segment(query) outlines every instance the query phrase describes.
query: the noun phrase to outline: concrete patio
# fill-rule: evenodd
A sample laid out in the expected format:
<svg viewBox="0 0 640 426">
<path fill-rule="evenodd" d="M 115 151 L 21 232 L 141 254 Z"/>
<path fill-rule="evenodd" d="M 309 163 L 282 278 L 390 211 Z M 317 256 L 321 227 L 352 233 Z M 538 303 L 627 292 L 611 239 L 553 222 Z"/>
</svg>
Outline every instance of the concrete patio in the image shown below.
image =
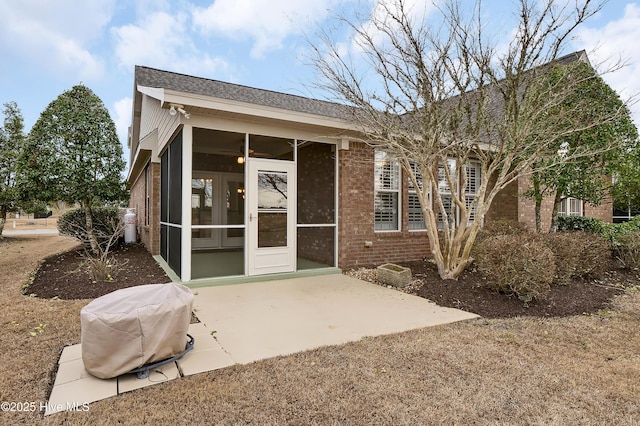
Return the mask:
<svg viewBox="0 0 640 426">
<path fill-rule="evenodd" d="M 189 332 L 195 339 L 194 349 L 179 360 L 156 369 L 147 379 L 138 379 L 134 374 L 126 374 L 110 380 L 97 379 L 86 372 L 82 362 L 80 344 L 65 347 L 60 358 L 58 372 L 46 411 L 46 415 L 76 407 L 147 386 L 237 364 L 245 364 L 272 357 L 290 354 L 328 345 L 337 345 L 370 337 L 476 318 L 477 315 L 454 309 L 440 307 L 425 299 L 365 282 L 341 274 L 329 275 L 193 289 L 195 300 L 194 311 L 200 322 L 190 326 Z"/>
</svg>

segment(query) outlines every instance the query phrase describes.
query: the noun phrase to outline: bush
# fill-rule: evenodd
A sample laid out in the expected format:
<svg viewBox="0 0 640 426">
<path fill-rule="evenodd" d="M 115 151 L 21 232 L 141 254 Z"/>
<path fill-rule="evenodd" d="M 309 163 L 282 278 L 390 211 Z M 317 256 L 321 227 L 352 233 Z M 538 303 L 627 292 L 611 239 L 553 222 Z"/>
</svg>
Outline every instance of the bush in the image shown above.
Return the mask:
<svg viewBox="0 0 640 426">
<path fill-rule="evenodd" d="M 556 268 L 554 282 L 555 284 L 566 285 L 572 278 L 576 276 L 576 273 L 580 259 L 580 253 L 576 248 L 576 243 L 583 232 L 557 232 L 555 233 L 540 235 L 545 241 L 554 254 Z"/>
<path fill-rule="evenodd" d="M 553 252 L 555 257 L 556 271 L 556 279 L 553 281 L 558 284 L 565 284 L 572 278 L 584 278 L 588 276 L 599 276 L 608 268 L 611 257 L 611 246 L 608 240 L 605 238 L 586 231 L 577 231 L 573 232 L 560 232 L 546 235 L 543 237 L 548 246 Z"/>
<path fill-rule="evenodd" d="M 603 235 L 605 237 L 612 243 L 614 250 L 617 250 L 617 248 L 620 243 L 620 239 L 627 235 L 627 234 L 640 231 L 640 216 L 636 216 L 631 220 L 627 222 L 620 223 L 614 224 L 608 224 Z"/>
<path fill-rule="evenodd" d="M 536 234 L 521 233 L 519 234 L 503 235 L 487 238 L 479 244 L 476 261 L 478 269 L 486 279 L 490 287 L 501 292 L 514 294 L 525 303 L 535 299 L 544 299 L 550 290 L 550 285 L 553 281 L 556 269 L 553 251 Z"/>
<path fill-rule="evenodd" d="M 79 208 L 77 209 L 69 210 L 59 217 L 57 224 L 58 230 L 60 234 L 75 238 L 82 242 L 86 248 L 90 248 L 86 226 L 86 217 L 84 209 Z M 113 207 L 99 207 L 93 209 L 93 219 L 94 231 L 101 245 L 107 242 L 112 235 L 117 231 L 119 223 L 121 219 L 121 215 L 118 209 Z"/>
<path fill-rule="evenodd" d="M 640 231 L 636 231 L 634 232 L 630 232 L 620 237 L 616 249 L 616 254 L 625 267 L 631 269 L 640 269 Z"/>
<path fill-rule="evenodd" d="M 510 220 L 499 220 L 493 221 L 487 223 L 479 230 L 472 248 L 471 256 L 475 258 L 479 255 L 478 252 L 484 249 L 482 243 L 486 240 L 490 238 L 502 235 L 525 234 L 529 234 L 531 232 L 524 223 Z"/>
<path fill-rule="evenodd" d="M 558 216 L 558 231 L 587 231 L 599 235 L 603 235 L 607 226 L 605 222 L 600 219 L 586 216 Z"/>
</svg>

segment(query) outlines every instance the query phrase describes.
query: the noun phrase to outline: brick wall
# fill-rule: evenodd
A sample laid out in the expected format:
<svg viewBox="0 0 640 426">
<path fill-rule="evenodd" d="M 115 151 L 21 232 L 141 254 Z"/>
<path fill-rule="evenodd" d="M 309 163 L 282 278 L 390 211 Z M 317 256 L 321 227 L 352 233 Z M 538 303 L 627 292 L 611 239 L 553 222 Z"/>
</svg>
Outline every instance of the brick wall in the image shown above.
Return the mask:
<svg viewBox="0 0 640 426">
<path fill-rule="evenodd" d="M 138 238 L 153 255 L 159 254 L 160 224 L 160 165 L 157 163 L 148 163 L 136 180 L 130 190 L 130 196 L 129 207 L 136 208 L 137 230 Z M 150 167 L 152 182 L 150 208 L 150 224 L 146 225 L 146 172 Z"/>
<path fill-rule="evenodd" d="M 518 221 L 518 182 L 513 182 L 496 195 L 491 205 L 489 210 L 485 216 L 485 223 L 498 220 L 513 221 Z"/>
<path fill-rule="evenodd" d="M 583 215 L 598 218 L 606 222 L 612 222 L 612 203 L 610 198 L 608 198 L 598 206 L 593 207 L 584 202 L 583 207 Z M 519 221 L 526 224 L 531 229 L 535 229 L 535 201 L 520 196 L 519 208 Z M 553 197 L 547 197 L 543 199 L 541 207 L 541 216 L 542 232 L 548 231 L 550 226 L 553 207 Z M 518 183 L 519 193 L 521 194 L 526 191 L 531 187 L 531 181 L 530 177 L 526 176 L 519 179 Z"/>
<path fill-rule="evenodd" d="M 374 232 L 374 149 L 362 143 L 351 142 L 348 150 L 339 150 L 339 165 L 340 169 L 339 188 L 339 267 L 344 268 L 377 265 L 387 262 L 394 262 L 418 260 L 430 256 L 428 238 L 424 231 L 408 231 L 408 217 L 407 186 L 406 179 L 402 179 L 403 184 L 402 199 L 402 220 L 401 231 Z M 366 241 L 372 243 L 371 247 L 365 246 Z"/>
</svg>

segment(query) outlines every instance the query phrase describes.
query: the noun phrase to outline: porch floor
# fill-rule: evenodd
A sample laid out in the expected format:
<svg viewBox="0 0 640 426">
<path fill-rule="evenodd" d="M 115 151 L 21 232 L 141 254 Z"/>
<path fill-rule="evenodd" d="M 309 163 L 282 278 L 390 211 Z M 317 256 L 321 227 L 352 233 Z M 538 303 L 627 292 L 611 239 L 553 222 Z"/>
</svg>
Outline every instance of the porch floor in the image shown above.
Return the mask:
<svg viewBox="0 0 640 426">
<path fill-rule="evenodd" d="M 135 375 L 127 374 L 108 380 L 97 379 L 84 370 L 80 344 L 65 347 L 60 358 L 57 376 L 47 407 L 46 415 L 100 400 L 136 389 L 194 374 L 312 349 L 328 345 L 337 345 L 370 337 L 476 318 L 477 315 L 454 309 L 440 307 L 425 299 L 365 282 L 340 274 L 248 283 L 235 285 L 194 288 L 195 301 L 194 312 L 201 322 L 190 325 L 190 333 L 195 339 L 194 349 L 176 362 L 168 364 L 154 371 L 148 379 L 138 379 Z"/>
</svg>

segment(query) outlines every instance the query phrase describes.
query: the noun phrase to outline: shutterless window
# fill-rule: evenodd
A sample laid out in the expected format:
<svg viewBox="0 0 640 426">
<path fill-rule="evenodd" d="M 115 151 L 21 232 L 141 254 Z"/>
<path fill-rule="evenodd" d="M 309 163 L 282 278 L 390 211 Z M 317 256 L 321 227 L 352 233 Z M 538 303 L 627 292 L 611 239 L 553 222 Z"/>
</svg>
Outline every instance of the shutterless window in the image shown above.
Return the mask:
<svg viewBox="0 0 640 426">
<path fill-rule="evenodd" d="M 426 229 L 426 223 L 425 225 L 424 215 L 414 183 L 410 176 L 407 176 L 408 188 L 408 229 L 413 230 L 422 230 Z M 416 179 L 418 185 L 418 189 L 422 192 L 422 175 L 419 167 L 415 162 L 410 162 L 411 169 Z"/>
<path fill-rule="evenodd" d="M 149 226 L 150 222 L 150 217 L 151 197 L 152 183 L 151 164 L 150 162 L 146 169 L 145 174 L 145 225 Z"/>
<path fill-rule="evenodd" d="M 446 175 L 445 165 L 439 165 L 438 170 L 438 190 L 450 224 L 452 217 L 457 224 L 457 210 L 452 201 L 452 191 L 458 191 L 458 179 L 456 175 L 456 160 L 452 159 L 448 159 L 446 165 L 454 185 L 454 188 L 451 188 L 448 182 Z M 441 211 L 437 207 L 438 221 L 438 227 L 440 228 L 444 227 L 444 218 Z"/>
<path fill-rule="evenodd" d="M 465 191 L 465 201 L 467 209 L 472 209 L 469 218 L 469 223 L 475 222 L 476 204 L 474 204 L 474 200 L 481 184 L 481 166 L 479 162 L 475 161 L 469 161 L 466 166 L 467 180 Z"/>
<path fill-rule="evenodd" d="M 582 200 L 570 197 L 563 200 L 560 204 L 558 214 L 566 216 L 583 216 L 582 207 Z"/>
<path fill-rule="evenodd" d="M 399 222 L 400 174 L 399 165 L 394 156 L 384 151 L 375 151 L 375 183 L 374 188 L 375 192 L 374 211 L 374 229 L 377 231 L 394 231 L 399 230 L 400 220 Z"/>
</svg>

